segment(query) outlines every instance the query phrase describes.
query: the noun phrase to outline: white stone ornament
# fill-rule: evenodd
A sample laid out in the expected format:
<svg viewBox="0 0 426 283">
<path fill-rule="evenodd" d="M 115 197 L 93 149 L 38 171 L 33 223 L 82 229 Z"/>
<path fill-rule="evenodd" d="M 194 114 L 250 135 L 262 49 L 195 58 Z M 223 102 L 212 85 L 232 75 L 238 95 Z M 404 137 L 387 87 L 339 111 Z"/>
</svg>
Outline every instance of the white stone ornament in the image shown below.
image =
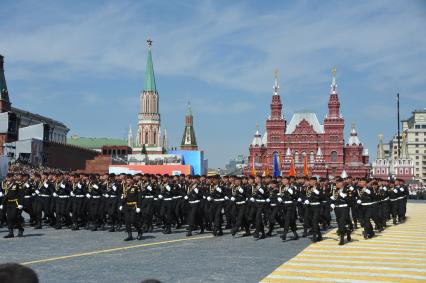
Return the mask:
<svg viewBox="0 0 426 283">
<path fill-rule="evenodd" d="M 241 187 L 237 190 L 241 193 L 245 192 L 244 191 Z"/>
</svg>

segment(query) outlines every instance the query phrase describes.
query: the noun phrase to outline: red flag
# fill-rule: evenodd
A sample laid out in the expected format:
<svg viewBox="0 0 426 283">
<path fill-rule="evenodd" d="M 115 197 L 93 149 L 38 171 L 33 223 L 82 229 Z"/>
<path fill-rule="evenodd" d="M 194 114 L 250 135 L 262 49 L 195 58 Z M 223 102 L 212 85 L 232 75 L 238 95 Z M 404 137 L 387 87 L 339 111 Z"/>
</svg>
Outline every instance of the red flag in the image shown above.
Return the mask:
<svg viewBox="0 0 426 283">
<path fill-rule="evenodd" d="M 288 176 L 296 176 L 296 172 L 294 164 L 294 160 L 292 158 L 288 174 Z"/>
<path fill-rule="evenodd" d="M 303 168 L 304 176 L 308 176 L 309 175 L 308 168 L 307 155 L 305 155 L 304 160 L 304 164 Z"/>
</svg>

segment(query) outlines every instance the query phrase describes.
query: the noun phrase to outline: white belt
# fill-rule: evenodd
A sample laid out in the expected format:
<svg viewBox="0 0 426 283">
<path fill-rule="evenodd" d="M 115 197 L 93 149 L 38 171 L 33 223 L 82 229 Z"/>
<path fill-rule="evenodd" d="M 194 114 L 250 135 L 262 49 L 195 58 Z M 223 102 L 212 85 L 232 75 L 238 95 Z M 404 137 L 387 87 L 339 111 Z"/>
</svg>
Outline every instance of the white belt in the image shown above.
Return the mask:
<svg viewBox="0 0 426 283">
<path fill-rule="evenodd" d="M 389 197 L 386 198 L 381 201 L 385 201 L 389 200 Z"/>
<path fill-rule="evenodd" d="M 31 198 L 31 196 L 24 196 L 25 199 Z"/>
<path fill-rule="evenodd" d="M 402 197 L 398 197 L 397 200 L 399 200 L 405 198 L 405 196 L 400 196 Z"/>
<path fill-rule="evenodd" d="M 392 202 L 399 200 L 398 198 L 396 199 L 390 199 L 391 203 Z"/>
<path fill-rule="evenodd" d="M 158 198 L 154 198 L 154 200 L 158 200 Z"/>
<path fill-rule="evenodd" d="M 334 207 L 338 208 L 342 207 L 346 207 L 349 205 L 345 204 L 341 204 L 343 205 L 337 205 Z"/>
<path fill-rule="evenodd" d="M 92 198 L 97 199 L 101 197 L 102 196 L 92 196 Z"/>
<path fill-rule="evenodd" d="M 75 195 L 75 197 L 80 198 L 82 198 L 86 196 L 84 195 Z"/>
<path fill-rule="evenodd" d="M 110 198 L 116 198 L 118 196 L 114 195 L 110 195 Z"/>
<path fill-rule="evenodd" d="M 241 202 L 236 202 L 236 204 L 240 205 L 241 204 L 245 204 L 247 202 L 245 201 L 239 201 Z"/>
<path fill-rule="evenodd" d="M 375 204 L 377 202 L 372 202 L 368 203 L 361 203 L 362 206 L 367 206 Z"/>
<path fill-rule="evenodd" d="M 223 198 L 219 199 L 214 199 L 215 202 L 220 202 L 226 200 Z"/>
<path fill-rule="evenodd" d="M 271 207 L 273 207 L 277 206 L 277 204 L 270 204 Z"/>
<path fill-rule="evenodd" d="M 322 203 L 327 203 L 329 201 L 322 201 Z"/>
<path fill-rule="evenodd" d="M 287 204 L 292 204 L 294 202 L 292 201 L 285 201 L 282 203 Z"/>
<path fill-rule="evenodd" d="M 64 195 L 62 196 L 57 196 L 60 198 L 65 199 L 63 198 L 68 198 L 69 196 Z"/>
<path fill-rule="evenodd" d="M 174 196 L 173 199 L 178 199 L 182 198 L 182 196 Z"/>
<path fill-rule="evenodd" d="M 143 198 L 145 198 L 149 199 L 154 198 L 154 196 L 148 195 Z"/>
<path fill-rule="evenodd" d="M 317 202 L 312 202 L 314 203 L 308 203 L 311 205 L 319 205 L 321 203 Z"/>
<path fill-rule="evenodd" d="M 165 198 L 162 200 L 169 201 L 173 199 L 174 198 Z"/>
<path fill-rule="evenodd" d="M 199 203 L 200 201 L 201 200 L 196 200 L 194 201 L 189 201 L 190 205 L 191 204 Z"/>
<path fill-rule="evenodd" d="M 50 195 L 40 194 L 39 195 L 39 196 L 44 197 L 50 197 Z"/>
<path fill-rule="evenodd" d="M 263 200 L 255 199 L 256 202 L 261 202 L 262 203 L 266 201 L 267 200 Z"/>
</svg>

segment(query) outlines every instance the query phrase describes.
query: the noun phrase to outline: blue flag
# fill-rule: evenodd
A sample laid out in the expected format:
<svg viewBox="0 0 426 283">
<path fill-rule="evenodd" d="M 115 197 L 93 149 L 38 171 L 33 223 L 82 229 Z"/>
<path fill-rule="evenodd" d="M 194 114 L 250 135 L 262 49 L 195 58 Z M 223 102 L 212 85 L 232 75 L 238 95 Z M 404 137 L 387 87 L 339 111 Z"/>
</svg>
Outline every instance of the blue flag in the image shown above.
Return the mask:
<svg viewBox="0 0 426 283">
<path fill-rule="evenodd" d="M 274 154 L 274 172 L 273 176 L 276 177 L 280 176 L 281 174 L 279 167 L 279 158 L 278 154 Z"/>
</svg>

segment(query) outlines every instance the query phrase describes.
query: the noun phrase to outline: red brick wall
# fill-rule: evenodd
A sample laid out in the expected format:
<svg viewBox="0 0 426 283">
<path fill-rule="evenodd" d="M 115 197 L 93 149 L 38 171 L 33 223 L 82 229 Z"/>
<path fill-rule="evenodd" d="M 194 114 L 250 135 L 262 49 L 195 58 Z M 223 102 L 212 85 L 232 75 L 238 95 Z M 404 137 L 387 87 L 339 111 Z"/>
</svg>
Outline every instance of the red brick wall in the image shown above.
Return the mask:
<svg viewBox="0 0 426 283">
<path fill-rule="evenodd" d="M 82 148 L 65 144 L 52 142 L 44 142 L 44 151 L 46 155 L 47 161 L 47 166 L 55 168 L 59 168 L 67 170 L 84 170 L 86 165 L 86 161 L 94 158 L 100 154 L 95 151 Z"/>
<path fill-rule="evenodd" d="M 85 170 L 82 170 L 82 172 L 90 174 L 101 174 L 108 173 L 109 171 L 109 167 L 112 163 L 112 157 L 108 155 L 98 155 L 100 156 L 96 156 L 93 160 L 87 160 L 86 163 Z"/>
</svg>

